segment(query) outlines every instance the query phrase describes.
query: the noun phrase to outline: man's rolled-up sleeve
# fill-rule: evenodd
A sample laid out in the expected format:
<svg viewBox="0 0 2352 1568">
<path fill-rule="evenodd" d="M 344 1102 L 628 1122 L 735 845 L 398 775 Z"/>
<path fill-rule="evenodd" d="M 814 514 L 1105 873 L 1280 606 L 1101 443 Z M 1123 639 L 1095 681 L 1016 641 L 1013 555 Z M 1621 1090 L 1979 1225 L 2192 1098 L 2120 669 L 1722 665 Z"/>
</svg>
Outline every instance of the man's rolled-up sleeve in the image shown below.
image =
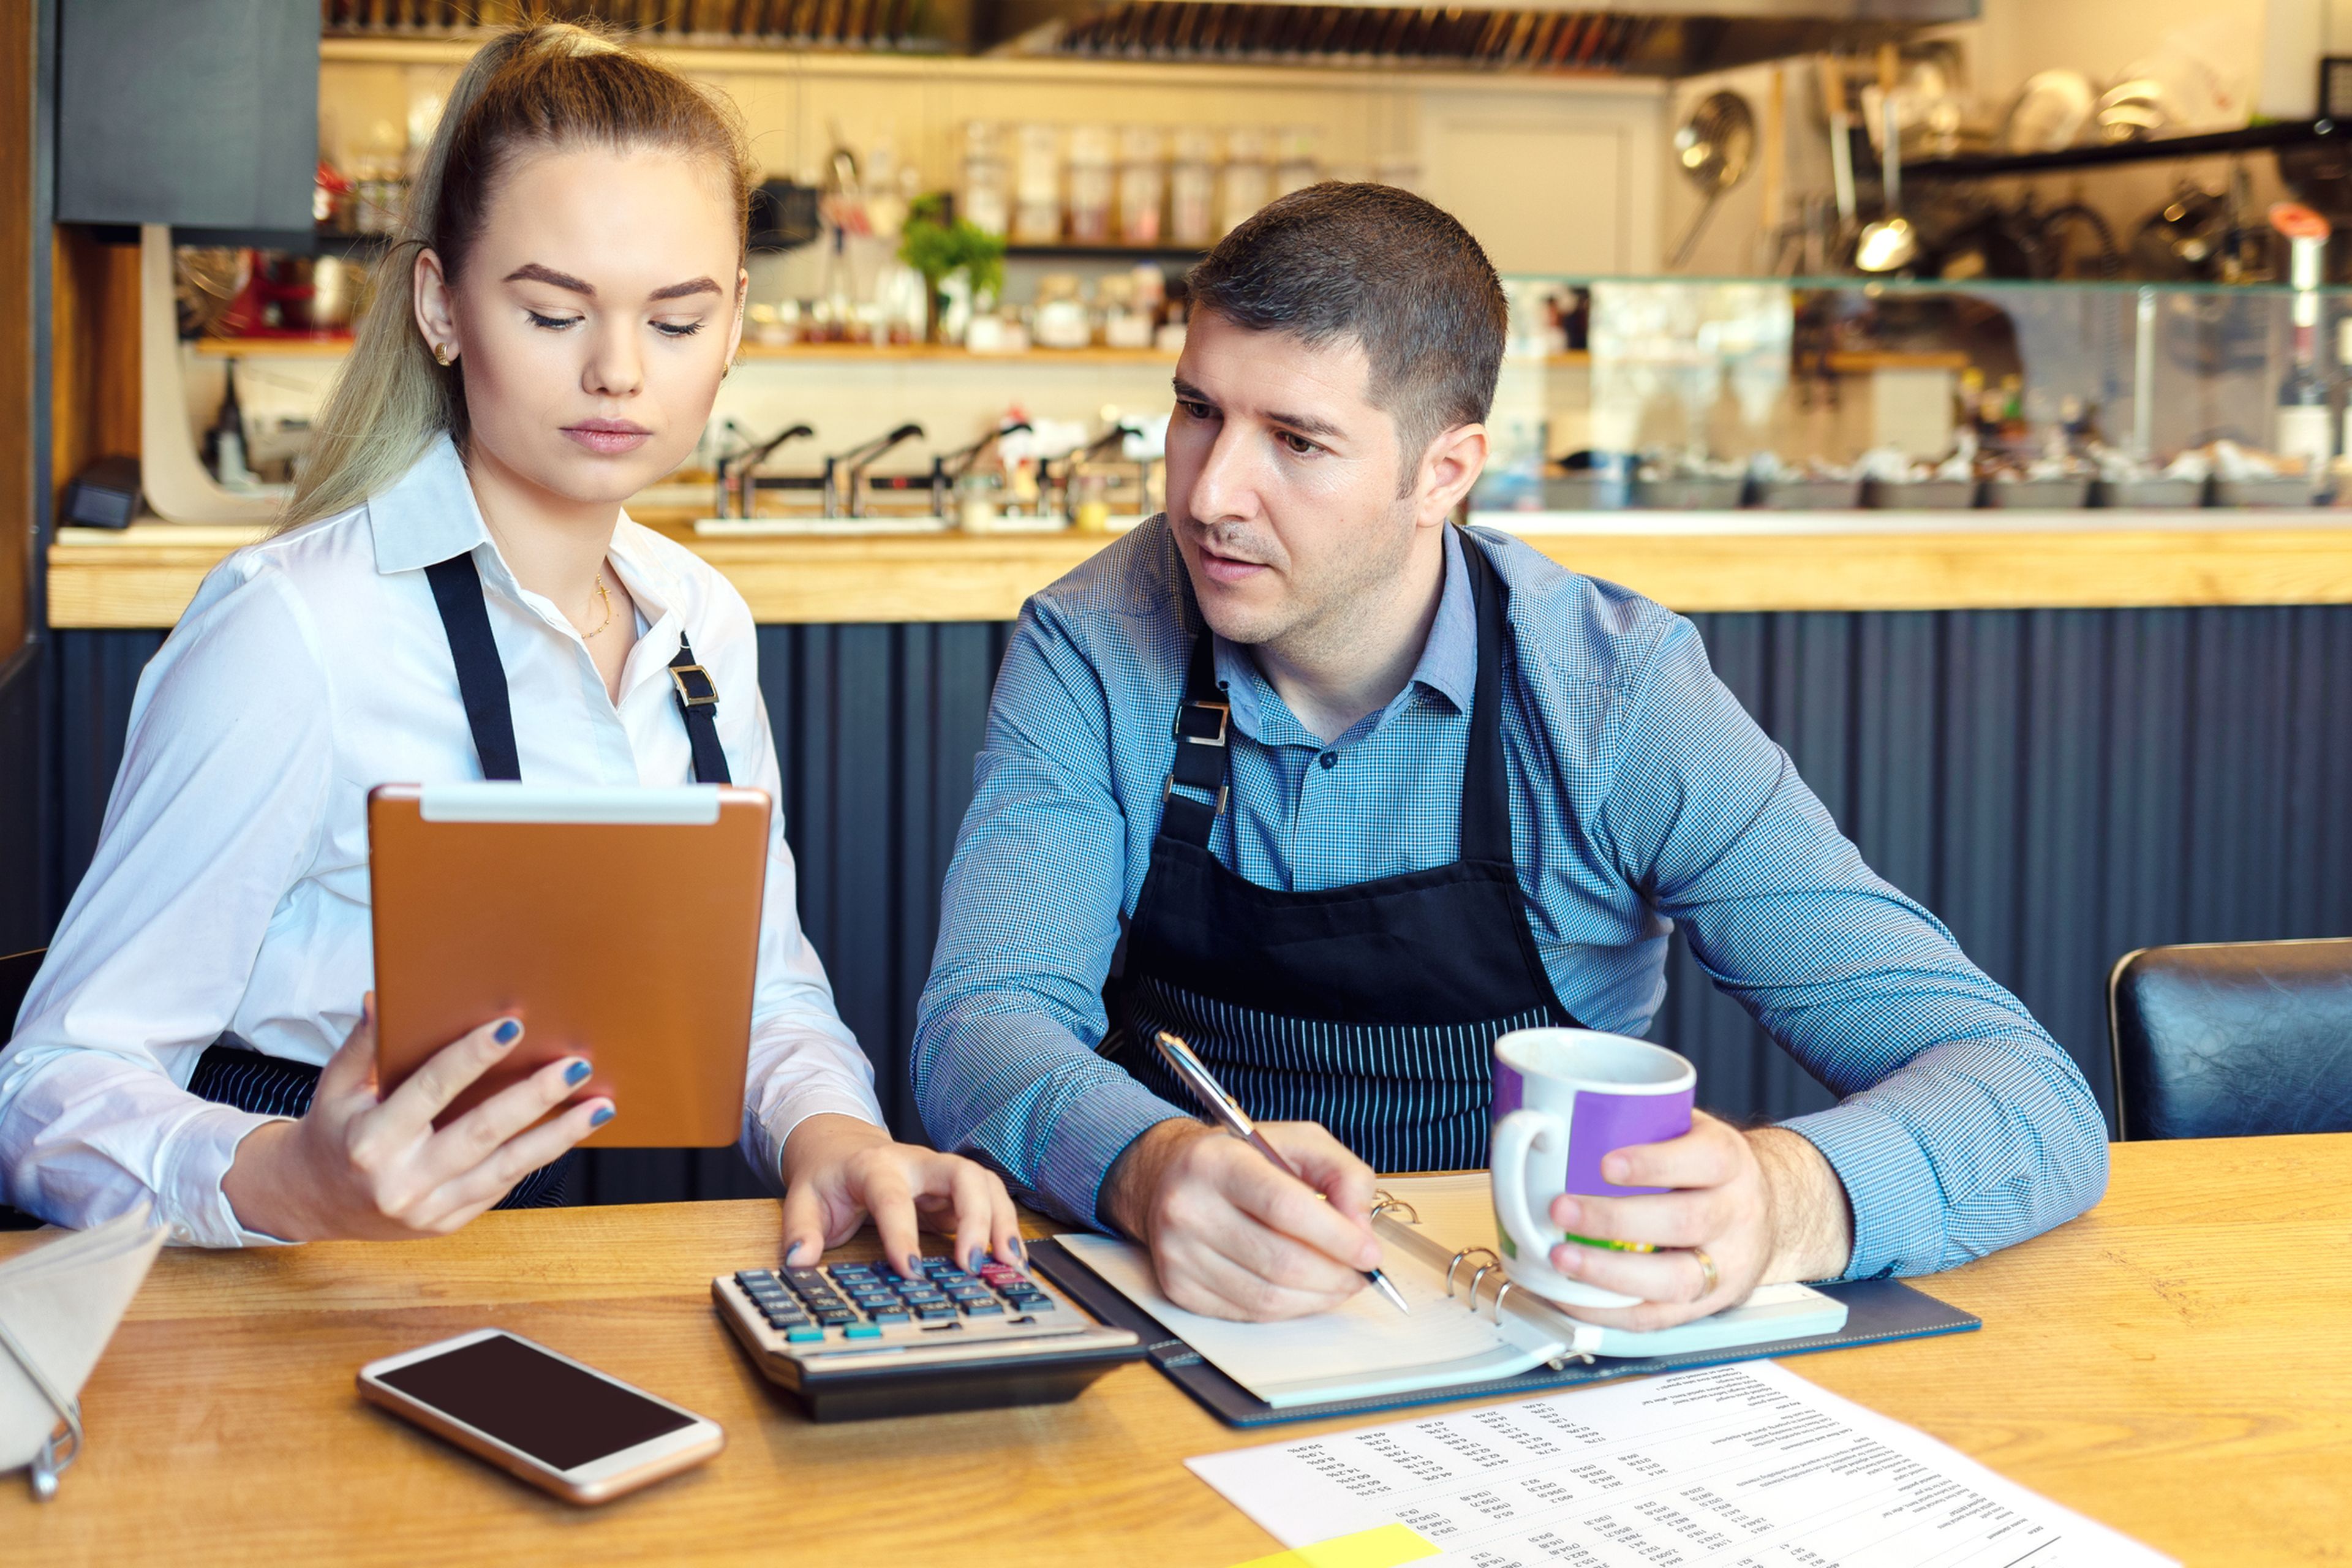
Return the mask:
<svg viewBox="0 0 2352 1568">
<path fill-rule="evenodd" d="M 1779 747 L 1712 673 L 1695 628 L 1677 619 L 1623 690 L 1618 763 L 1593 834 L 1651 904 L 1681 925 L 1700 966 L 1842 1103 L 1786 1123 L 1818 1147 L 1846 1187 L 1855 1224 L 1848 1278 L 1935 1272 L 2033 1236 L 2085 1210 L 2103 1194 L 2108 1167 L 2105 1121 L 2080 1069 L 2018 1000 L 1971 963 L 1937 918 L 1872 872 Z"/>
<path fill-rule="evenodd" d="M 1108 1026 L 1100 991 L 1117 946 L 1127 879 L 1128 821 L 1112 790 L 1107 699 L 1091 664 L 1052 617 L 1034 604 L 1024 610 L 1005 656 L 976 769 L 976 787 L 945 882 L 940 934 L 910 1060 L 917 1104 L 929 1134 L 941 1148 L 985 1158 L 1044 1206 L 1076 1224 L 1098 1225 L 1097 1205 L 1104 1175 L 1133 1140 L 1154 1123 L 1183 1114 L 1095 1052 Z"/>
</svg>

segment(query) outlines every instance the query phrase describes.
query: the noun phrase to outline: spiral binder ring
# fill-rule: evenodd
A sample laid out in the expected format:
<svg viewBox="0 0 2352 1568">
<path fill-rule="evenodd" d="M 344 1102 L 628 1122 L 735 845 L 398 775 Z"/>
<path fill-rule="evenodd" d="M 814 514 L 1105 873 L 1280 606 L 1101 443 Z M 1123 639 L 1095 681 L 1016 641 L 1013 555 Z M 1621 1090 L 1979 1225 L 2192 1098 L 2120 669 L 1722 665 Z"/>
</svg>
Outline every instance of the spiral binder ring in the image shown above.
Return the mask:
<svg viewBox="0 0 2352 1568">
<path fill-rule="evenodd" d="M 1450 1299 L 1455 1295 L 1454 1278 L 1456 1269 L 1466 1260 L 1474 1257 L 1483 1256 L 1489 1260 L 1489 1267 L 1499 1267 L 1501 1261 L 1498 1255 L 1490 1249 L 1482 1247 L 1466 1248 L 1454 1255 L 1447 1267 L 1445 1277 L 1445 1293 Z"/>
<path fill-rule="evenodd" d="M 1414 1205 L 1384 1191 L 1376 1191 L 1371 1214 L 1373 1218 L 1401 1216 L 1403 1223 L 1417 1225 L 1421 1223 Z"/>
</svg>

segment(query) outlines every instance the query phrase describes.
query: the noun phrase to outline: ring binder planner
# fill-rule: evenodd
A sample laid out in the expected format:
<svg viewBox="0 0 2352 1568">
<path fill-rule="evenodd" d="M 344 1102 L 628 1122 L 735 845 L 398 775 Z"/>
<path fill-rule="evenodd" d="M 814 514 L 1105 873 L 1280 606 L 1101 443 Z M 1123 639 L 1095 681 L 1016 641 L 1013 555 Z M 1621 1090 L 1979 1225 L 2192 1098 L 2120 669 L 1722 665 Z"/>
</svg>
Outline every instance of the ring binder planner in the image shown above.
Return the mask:
<svg viewBox="0 0 2352 1568">
<path fill-rule="evenodd" d="M 46 1501 L 57 1494 L 60 1476 L 79 1459 L 88 1441 L 79 1395 L 163 1242 L 163 1228 L 151 1223 L 147 1205 L 143 1205 L 84 1232 L 67 1233 L 18 1252 L 0 1264 L 0 1471 L 26 1468 L 34 1497 Z"/>
<path fill-rule="evenodd" d="M 65 1425 L 67 1443 L 60 1454 L 59 1435 L 53 1430 L 33 1458 L 28 1468 L 29 1484 L 36 1499 L 46 1502 L 57 1494 L 59 1476 L 79 1457 L 84 1432 L 78 1399 L 61 1394 L 44 1371 L 7 1329 L 5 1322 L 0 1322 L 0 1349 L 5 1349 Z"/>
<path fill-rule="evenodd" d="M 1637 1334 L 1578 1321 L 1505 1278 L 1496 1249 L 1463 1241 L 1494 1232 L 1487 1178 L 1482 1172 L 1457 1175 L 1391 1178 L 1375 1196 L 1372 1225 L 1384 1247 L 1383 1266 L 1414 1309 L 1407 1318 L 1359 1295 L 1330 1312 L 1285 1322 L 1251 1324 L 1199 1317 L 1166 1300 L 1143 1250 L 1105 1237 L 1072 1234 L 1034 1246 L 1034 1265 L 1098 1318 L 1143 1336 L 1160 1370 L 1225 1421 L 1240 1426 L 1376 1411 L 1441 1400 L 1538 1392 L 1609 1378 L 1976 1328 L 1979 1321 L 1892 1279 L 1812 1288 L 1792 1285 L 1763 1288 L 1741 1306 L 1675 1329 Z"/>
</svg>

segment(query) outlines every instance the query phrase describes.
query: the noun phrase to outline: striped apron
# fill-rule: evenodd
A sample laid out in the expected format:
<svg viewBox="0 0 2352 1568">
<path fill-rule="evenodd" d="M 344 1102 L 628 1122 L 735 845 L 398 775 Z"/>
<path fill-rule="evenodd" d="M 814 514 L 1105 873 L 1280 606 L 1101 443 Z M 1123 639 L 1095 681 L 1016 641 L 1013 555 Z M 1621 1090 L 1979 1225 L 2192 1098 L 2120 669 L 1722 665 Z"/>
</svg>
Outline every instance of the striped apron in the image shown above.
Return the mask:
<svg viewBox="0 0 2352 1568">
<path fill-rule="evenodd" d="M 463 704 L 484 779 L 520 782 L 520 772 L 507 683 L 488 619 L 478 573 L 469 552 L 427 567 L 426 574 L 452 653 Z M 316 1091 L 321 1067 L 267 1056 L 233 1033 L 226 1033 L 203 1053 L 187 1087 L 204 1100 L 262 1115 L 298 1118 L 307 1113 Z M 716 727 L 717 690 L 681 632 L 679 651 L 670 663 L 677 704 L 688 731 L 696 783 L 726 784 L 731 781 Z M 523 1177 L 496 1207 L 519 1208 L 558 1206 L 572 1202 L 567 1179 L 579 1159 L 574 1150 Z"/>
<path fill-rule="evenodd" d="M 1181 1107 L 1192 1101 L 1148 1043 L 1162 1028 L 1182 1037 L 1253 1119 L 1317 1121 L 1378 1171 L 1468 1169 L 1487 1164 L 1494 1041 L 1513 1028 L 1575 1025 L 1543 969 L 1515 869 L 1499 706 L 1506 588 L 1473 536 L 1463 536 L 1476 607 L 1477 668 L 1460 806 L 1460 858 L 1449 865 L 1314 892 L 1286 892 L 1257 886 L 1223 867 L 1207 845 L 1227 799 L 1229 707 L 1215 677 L 1213 635 L 1204 627 L 1195 639 L 1175 727 L 1174 763 L 1146 878 L 1104 992 L 1111 1026 L 1104 1050 L 1154 1092 Z"/>
</svg>

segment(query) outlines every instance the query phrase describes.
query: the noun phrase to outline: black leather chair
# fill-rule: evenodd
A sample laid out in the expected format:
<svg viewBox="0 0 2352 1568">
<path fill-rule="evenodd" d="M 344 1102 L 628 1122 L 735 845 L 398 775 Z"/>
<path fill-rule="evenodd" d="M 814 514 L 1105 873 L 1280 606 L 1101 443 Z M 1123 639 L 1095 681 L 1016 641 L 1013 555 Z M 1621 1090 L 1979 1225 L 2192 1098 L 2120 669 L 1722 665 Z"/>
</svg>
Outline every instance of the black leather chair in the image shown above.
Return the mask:
<svg viewBox="0 0 2352 1568">
<path fill-rule="evenodd" d="M 2156 947 L 2126 953 L 2111 973 L 2108 993 L 2119 1136 L 2123 1141 L 2352 1131 L 2352 938 Z"/>
<path fill-rule="evenodd" d="M 0 956 L 0 1044 L 13 1032 L 16 1016 L 44 959 L 45 950 L 35 950 Z M 0 1231 L 37 1227 L 41 1222 L 4 1205 L 0 1205 Z"/>
</svg>

